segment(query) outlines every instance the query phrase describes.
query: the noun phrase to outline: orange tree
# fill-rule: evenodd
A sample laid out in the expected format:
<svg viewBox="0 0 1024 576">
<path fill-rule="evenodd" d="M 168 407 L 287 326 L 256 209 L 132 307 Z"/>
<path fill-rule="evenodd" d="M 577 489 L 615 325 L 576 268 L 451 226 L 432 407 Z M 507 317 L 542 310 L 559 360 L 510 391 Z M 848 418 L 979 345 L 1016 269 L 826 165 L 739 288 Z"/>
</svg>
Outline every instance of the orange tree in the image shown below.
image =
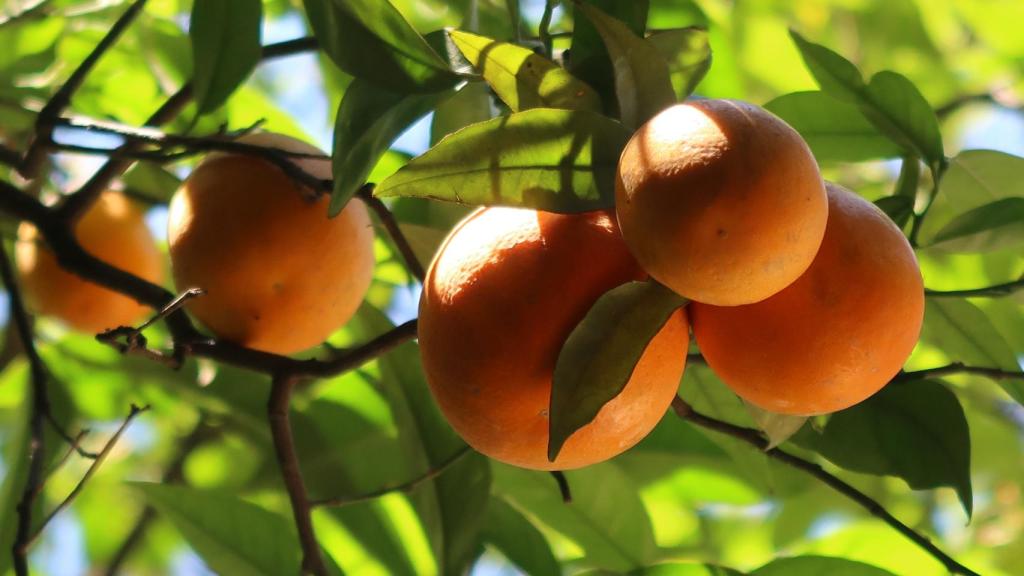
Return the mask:
<svg viewBox="0 0 1024 576">
<path fill-rule="evenodd" d="M 0 211 L 5 239 L 0 261 L 8 308 L 0 384 L 0 574 L 134 573 L 313 574 L 603 573 L 666 574 L 1021 574 L 1024 570 L 1022 482 L 1024 203 L 1019 74 L 1024 51 L 1016 2 L 627 0 L 226 0 L 105 2 L 24 0 L 8 2 L 0 16 Z M 839 412 L 794 417 L 747 405 L 708 367 L 681 320 L 697 308 L 623 259 L 544 222 L 597 217 L 604 235 L 619 233 L 613 218 L 620 155 L 638 127 L 677 101 L 728 97 L 762 106 L 798 132 L 824 176 L 876 204 L 856 209 L 885 230 L 902 230 L 924 277 L 924 321 L 911 356 L 879 392 Z M 824 298 L 811 277 L 789 293 L 818 297 L 813 307 L 790 303 L 780 320 L 746 321 L 739 312 L 720 331 L 705 312 L 695 316 L 728 352 L 719 371 L 756 364 L 758 390 L 780 395 L 793 385 L 807 402 L 853 357 L 896 356 L 921 313 L 885 297 L 887 249 L 862 244 L 893 236 L 856 229 L 857 254 L 876 254 L 861 274 L 843 268 L 833 295 Z M 763 172 L 778 168 L 770 129 L 695 152 L 690 137 L 643 139 L 644 147 L 671 141 L 697 164 L 753 140 L 717 177 L 700 176 L 679 195 L 732 184 L 731 208 L 714 208 L 728 228 L 700 217 L 701 201 L 670 201 L 624 226 L 629 248 L 657 253 L 660 263 L 700 261 L 704 275 L 735 269 L 732 255 L 701 245 L 701 230 L 792 260 L 773 221 L 804 221 L 763 193 Z M 102 199 L 130 197 L 157 224 L 178 188 L 170 252 L 203 263 L 204 276 L 175 260 L 176 285 L 122 257 L 151 251 L 134 207 L 124 207 L 134 233 L 122 240 L 118 226 L 85 226 Z M 457 222 L 481 204 L 550 212 L 519 232 L 478 225 L 480 237 L 448 241 L 443 274 L 425 269 Z M 684 354 L 687 366 L 671 406 L 627 407 L 652 355 L 675 375 Z M 120 303 L 96 333 L 75 332 L 75 313 L 113 291 L 146 306 L 151 316 L 128 326 Z M 533 468 L 557 468 L 562 447 L 613 459 L 569 471 L 532 471 L 491 459 L 527 446 L 548 452 Z M 644 413 L 639 443 L 586 432 L 611 416 Z M 414 297 L 427 277 L 423 308 L 438 328 L 418 351 Z M 263 129 L 332 148 L 331 156 L 250 133 Z M 365 204 L 373 225 L 373 277 L 363 297 L 366 229 Z M 494 429 L 507 407 L 530 418 L 530 427 Z M 877 373 L 854 362 L 852 387 L 876 388 Z M 361 213 L 350 241 L 324 221 Z M 40 257 L 75 277 L 32 272 Z M 327 340 L 291 356 L 295 343 L 322 332 Z M 189 176 L 207 154 L 236 158 L 205 163 L 200 181 Z M 410 125 L 423 142 L 392 147 Z M 576 285 L 608 268 L 617 272 L 583 289 Z M 363 299 L 353 315 L 332 302 Z M 860 298 L 854 306 L 829 307 L 830 298 Z M 832 268 L 845 261 L 842 246 L 828 253 Z M 643 179 L 632 154 L 626 179 Z M 771 326 L 797 314 L 797 328 Z M 741 238 L 752 229 L 766 242 Z"/>
</svg>

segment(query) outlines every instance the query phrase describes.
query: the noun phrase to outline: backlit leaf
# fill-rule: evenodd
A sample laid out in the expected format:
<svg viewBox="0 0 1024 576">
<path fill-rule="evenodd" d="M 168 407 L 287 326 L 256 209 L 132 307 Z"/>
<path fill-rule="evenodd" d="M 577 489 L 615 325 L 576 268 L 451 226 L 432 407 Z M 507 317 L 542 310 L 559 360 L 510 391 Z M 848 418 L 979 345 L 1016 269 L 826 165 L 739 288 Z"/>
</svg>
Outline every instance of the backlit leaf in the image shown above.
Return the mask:
<svg viewBox="0 0 1024 576">
<path fill-rule="evenodd" d="M 260 0 L 194 1 L 189 30 L 193 51 L 193 85 L 199 113 L 204 113 L 218 108 L 248 76 L 256 66 L 261 57 L 260 32 L 262 16 L 262 4 Z"/>
</svg>

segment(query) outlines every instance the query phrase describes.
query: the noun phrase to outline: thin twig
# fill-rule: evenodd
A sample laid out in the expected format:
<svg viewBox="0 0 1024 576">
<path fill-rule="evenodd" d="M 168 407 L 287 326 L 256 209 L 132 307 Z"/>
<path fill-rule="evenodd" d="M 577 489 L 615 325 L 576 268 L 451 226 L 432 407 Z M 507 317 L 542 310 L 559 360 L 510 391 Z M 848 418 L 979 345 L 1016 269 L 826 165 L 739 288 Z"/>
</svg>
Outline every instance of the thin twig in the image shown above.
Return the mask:
<svg viewBox="0 0 1024 576">
<path fill-rule="evenodd" d="M 402 256 L 410 273 L 422 283 L 425 278 L 425 271 L 423 265 L 418 259 L 408 239 L 400 228 L 398 222 L 383 201 L 372 194 L 375 185 L 368 183 L 359 190 L 358 195 L 376 214 Z"/>
<path fill-rule="evenodd" d="M 51 468 L 46 477 L 50 477 L 58 471 L 67 461 L 71 455 L 82 450 L 80 446 L 81 442 L 87 435 L 89 431 L 82 429 L 75 437 L 70 439 L 70 444 L 67 451 L 65 453 Z"/>
<path fill-rule="evenodd" d="M 114 576 L 119 573 L 121 567 L 141 541 L 148 529 L 156 518 L 156 509 L 147 504 L 141 513 L 138 519 L 116 552 L 107 566 L 105 572 L 106 576 Z M 211 432 L 204 420 L 200 419 L 194 429 L 179 444 L 176 453 L 164 473 L 162 480 L 164 484 L 176 483 L 181 480 L 186 459 L 197 448 L 210 437 Z"/>
<path fill-rule="evenodd" d="M 551 23 L 555 6 L 559 0 L 546 0 L 541 19 L 539 23 L 538 36 L 544 49 L 546 57 L 550 58 L 553 56 L 553 43 L 549 28 Z"/>
<path fill-rule="evenodd" d="M 278 463 L 290 500 L 303 554 L 302 569 L 317 576 L 328 576 L 328 572 L 317 542 L 311 518 L 311 507 L 299 465 L 289 419 L 290 403 L 292 389 L 297 379 L 293 376 L 285 374 L 274 377 L 268 404 L 268 418 Z"/>
<path fill-rule="evenodd" d="M 32 526 L 32 512 L 36 498 L 45 480 L 44 460 L 45 454 L 45 416 L 50 410 L 49 398 L 47 390 L 47 370 L 35 347 L 32 325 L 25 308 L 19 287 L 6 252 L 0 245 L 0 270 L 8 294 L 10 306 L 10 316 L 16 324 L 24 352 L 29 359 L 31 378 L 32 399 L 29 426 L 30 431 L 29 448 L 29 465 L 27 477 L 17 508 L 18 516 L 17 530 L 12 548 L 13 566 L 17 576 L 25 576 L 29 574 L 27 558 Z"/>
<path fill-rule="evenodd" d="M 870 514 L 880 519 L 902 534 L 941 563 L 952 573 L 970 576 L 981 576 L 945 553 L 927 538 L 899 520 L 872 498 L 836 476 L 826 471 L 817 464 L 776 448 L 768 448 L 769 442 L 756 430 L 742 427 L 710 417 L 695 411 L 685 400 L 677 396 L 672 405 L 674 411 L 680 418 L 707 429 L 727 435 L 762 450 L 769 457 L 808 473 L 867 510 Z"/>
<path fill-rule="evenodd" d="M 1024 276 L 1016 280 L 990 286 L 971 289 L 952 290 L 946 291 L 925 289 L 926 296 L 934 298 L 945 297 L 998 297 L 1010 295 L 1019 290 L 1024 289 Z"/>
<path fill-rule="evenodd" d="M 567 504 L 572 502 L 572 498 L 570 486 L 566 477 L 562 471 L 551 471 L 550 474 L 555 480 L 559 489 L 563 503 Z"/>
<path fill-rule="evenodd" d="M 954 362 L 943 366 L 913 371 L 901 372 L 894 378 L 892 382 L 905 382 L 956 374 L 971 374 L 984 376 L 993 380 L 1014 379 L 1024 379 L 1024 371 L 1016 370 L 1008 370 L 990 367 L 968 366 L 961 362 Z"/>
<path fill-rule="evenodd" d="M 910 245 L 915 248 L 919 246 L 918 238 L 923 225 L 924 221 L 940 190 L 940 184 L 948 164 L 944 158 L 938 166 L 929 166 L 932 170 L 932 185 L 925 204 L 920 213 L 916 212 L 912 214 L 912 221 L 911 228 L 908 238 Z"/>
<path fill-rule="evenodd" d="M 41 534 L 52 519 L 62 511 L 71 505 L 84 488 L 88 482 L 104 462 L 126 429 L 137 415 L 149 409 L 148 405 L 141 407 L 132 404 L 129 413 L 117 430 L 104 446 L 79 482 L 71 492 L 40 524 L 32 534 L 25 545 L 31 545 Z"/>
<path fill-rule="evenodd" d="M 95 459 L 99 454 L 86 450 L 79 445 L 79 441 L 81 440 L 81 436 L 88 432 L 85 430 L 81 431 L 76 437 L 72 437 L 61 425 L 56 419 L 51 412 L 47 412 L 45 415 L 51 426 L 61 438 L 71 446 L 74 452 L 76 452 L 82 457 L 88 459 Z"/>
<path fill-rule="evenodd" d="M 311 506 L 318 507 L 341 507 L 371 500 L 396 492 L 409 493 L 422 484 L 439 476 L 472 450 L 469 446 L 464 446 L 451 456 L 422 474 L 410 480 L 403 483 L 385 487 L 358 495 L 315 500 L 311 501 Z"/>
<path fill-rule="evenodd" d="M 51 140 L 54 127 L 53 122 L 70 103 L 73 95 L 82 85 L 99 60 L 113 45 L 141 11 L 148 0 L 136 0 L 114 23 L 104 37 L 49 100 L 37 116 L 35 128 L 35 136 L 19 168 L 19 172 L 28 179 L 34 178 Z"/>
</svg>

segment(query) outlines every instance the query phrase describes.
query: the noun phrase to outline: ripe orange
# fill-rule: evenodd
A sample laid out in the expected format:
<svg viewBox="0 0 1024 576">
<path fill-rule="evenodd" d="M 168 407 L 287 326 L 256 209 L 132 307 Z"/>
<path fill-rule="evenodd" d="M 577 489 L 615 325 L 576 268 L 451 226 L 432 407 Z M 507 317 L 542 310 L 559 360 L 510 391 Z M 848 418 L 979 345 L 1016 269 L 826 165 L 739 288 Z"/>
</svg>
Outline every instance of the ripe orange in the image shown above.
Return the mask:
<svg viewBox="0 0 1024 576">
<path fill-rule="evenodd" d="M 73 329 L 84 332 L 97 333 L 106 329 L 132 324 L 149 309 L 131 298 L 85 280 L 61 268 L 36 228 L 27 222 L 18 228 L 16 258 L 26 297 L 31 307 L 39 313 L 57 317 Z M 162 257 L 145 223 L 143 213 L 120 193 L 109 191 L 102 194 L 75 225 L 75 236 L 87 252 L 117 267 L 155 283 L 162 283 L 164 276 Z"/>
<path fill-rule="evenodd" d="M 739 397 L 772 412 L 805 415 L 828 413 L 857 404 L 881 389 L 900 369 L 916 344 L 923 320 L 924 300 L 922 277 L 912 248 L 896 225 L 870 202 L 836 185 L 828 183 L 829 211 L 828 226 L 818 254 L 808 270 L 795 282 L 771 298 L 755 304 L 735 307 L 718 307 L 694 302 L 689 307 L 696 339 L 710 367 Z"/>
<path fill-rule="evenodd" d="M 317 345 L 351 318 L 361 303 L 372 280 L 374 266 L 373 229 L 365 204 L 354 198 L 336 218 L 328 219 L 326 196 L 312 202 L 303 197 L 303 189 L 273 163 L 253 156 L 215 154 L 200 163 L 170 202 L 168 238 L 174 278 L 179 290 L 198 286 L 208 293 L 188 303 L 189 310 L 219 337 L 268 352 L 288 354 Z M 320 153 L 316 148 L 297 140 L 274 134 L 257 134 L 244 138 L 244 142 L 308 153 Z M 302 159 L 296 163 L 319 178 L 330 178 L 330 160 Z"/>
<path fill-rule="evenodd" d="M 641 266 L 654 278 L 689 299 L 716 305 L 741 305 L 763 300 L 790 284 L 811 264 L 823 236 L 827 217 L 827 202 L 823 182 L 811 152 L 797 132 L 771 113 L 751 104 L 728 100 L 696 100 L 668 108 L 644 124 L 628 143 L 620 157 L 616 187 L 616 211 L 624 239 Z"/>
<path fill-rule="evenodd" d="M 554 366 L 565 339 L 599 297 L 609 289 L 646 276 L 628 252 L 609 213 L 564 215 L 509 208 L 490 208 L 475 212 L 457 226 L 438 252 L 428 272 L 420 304 L 419 337 L 423 364 L 432 392 L 451 425 L 475 449 L 495 459 L 518 466 L 537 469 L 571 469 L 599 462 L 621 453 L 642 439 L 659 421 L 675 395 L 683 371 L 688 342 L 688 324 L 683 310 L 675 313 L 648 346 L 623 393 L 604 406 L 594 421 L 571 435 L 554 463 L 547 461 L 548 411 Z"/>
</svg>

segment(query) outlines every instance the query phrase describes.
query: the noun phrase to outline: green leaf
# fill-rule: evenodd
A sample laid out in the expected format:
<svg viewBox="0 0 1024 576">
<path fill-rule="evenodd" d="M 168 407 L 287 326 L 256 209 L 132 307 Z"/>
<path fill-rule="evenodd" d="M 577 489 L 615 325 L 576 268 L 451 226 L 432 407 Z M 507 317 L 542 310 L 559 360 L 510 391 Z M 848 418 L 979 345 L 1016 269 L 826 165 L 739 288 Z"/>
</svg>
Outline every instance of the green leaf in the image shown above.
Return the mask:
<svg viewBox="0 0 1024 576">
<path fill-rule="evenodd" d="M 685 563 L 663 563 L 627 571 L 626 576 L 744 576 L 741 572 L 728 568 L 707 564 Z M 617 576 L 622 573 L 605 570 L 594 570 L 581 573 L 579 576 Z"/>
<path fill-rule="evenodd" d="M 573 17 L 572 40 L 568 67 L 574 76 L 584 81 L 598 92 L 605 104 L 605 111 L 610 115 L 619 109 L 614 96 L 615 84 L 615 75 L 608 51 L 601 37 L 590 20 L 576 12 Z M 626 2 L 618 0 L 582 0 L 607 14 L 625 23 L 632 32 L 640 38 L 644 35 L 648 16 L 649 0 L 633 0 Z"/>
<path fill-rule="evenodd" d="M 808 417 L 769 412 L 752 404 L 744 402 L 745 406 L 750 413 L 758 428 L 763 431 L 769 442 L 768 449 L 773 448 L 783 443 L 795 434 L 802 428 Z"/>
<path fill-rule="evenodd" d="M 913 213 L 914 199 L 910 197 L 902 195 L 882 197 L 873 203 L 889 216 L 893 220 L 896 225 L 902 229 L 909 220 Z"/>
<path fill-rule="evenodd" d="M 569 335 L 559 354 L 553 373 L 549 417 L 548 460 L 554 462 L 563 444 L 573 433 L 593 420 L 603 406 L 621 393 L 649 343 L 660 331 L 675 311 L 687 301 L 669 289 L 654 281 L 627 283 L 612 289 L 600 297 Z M 680 356 L 686 353 L 680 349 Z"/>
<path fill-rule="evenodd" d="M 214 571 L 224 574 L 245 574 L 274 576 L 294 573 L 301 562 L 301 549 L 291 523 L 285 518 L 227 493 L 203 491 L 182 487 L 147 483 L 132 483 L 160 513 L 178 529 L 193 548 Z M 340 570 L 333 566 L 333 573 L 340 574 Z"/>
<path fill-rule="evenodd" d="M 682 100 L 691 95 L 711 67 L 712 55 L 707 28 L 692 26 L 682 28 L 658 31 L 650 35 L 646 40 L 656 47 L 666 60 L 677 99 Z"/>
<path fill-rule="evenodd" d="M 938 174 L 944 159 L 943 146 L 937 118 L 928 102 L 912 82 L 898 73 L 887 71 L 876 73 L 866 85 L 859 70 L 848 60 L 826 48 L 808 41 L 792 30 L 791 35 L 810 71 L 824 91 L 836 97 L 857 105 L 865 117 L 880 131 L 905 150 L 914 153 L 927 162 L 934 175 Z"/>
<path fill-rule="evenodd" d="M 449 33 L 456 46 L 480 73 L 495 92 L 514 112 L 540 107 L 601 112 L 601 102 L 596 92 L 590 87 L 553 62 L 521 46 L 458 30 Z"/>
<path fill-rule="evenodd" d="M 498 549 L 501 553 L 526 574 L 541 576 L 560 576 L 563 572 L 543 534 L 521 513 L 503 499 L 498 497 L 492 497 L 487 507 L 487 514 L 483 530 L 483 540 Z"/>
<path fill-rule="evenodd" d="M 127 192 L 140 196 L 154 203 L 167 203 L 180 186 L 182 182 L 178 177 L 156 164 L 145 162 L 138 162 L 122 178 L 122 182 Z"/>
<path fill-rule="evenodd" d="M 1024 244 L 1024 197 L 1012 197 L 999 200 L 971 210 L 956 217 L 936 233 L 933 244 L 946 251 L 973 253 L 1015 248 Z"/>
<path fill-rule="evenodd" d="M 862 111 L 881 131 L 890 137 L 893 141 L 916 154 L 927 162 L 934 174 L 944 161 L 943 143 L 936 115 L 930 105 L 913 83 L 904 76 L 890 71 L 882 71 L 872 77 L 867 87 L 863 98 L 866 103 L 861 105 Z"/>
<path fill-rule="evenodd" d="M 304 0 L 309 22 L 322 48 L 340 69 L 358 78 L 364 78 L 396 92 L 433 92 L 452 86 L 457 79 L 446 63 L 388 0 Z"/>
<path fill-rule="evenodd" d="M 554 479 L 547 473 L 523 469 L 494 462 L 495 493 L 533 521 L 565 536 L 582 550 L 584 565 L 601 566 L 614 570 L 625 571 L 649 564 L 659 558 L 659 551 L 655 543 L 649 516 L 639 496 L 639 487 L 626 476 L 620 467 L 609 461 L 584 468 L 564 472 L 574 497 L 571 503 L 563 502 Z"/>
<path fill-rule="evenodd" d="M 829 93 L 836 97 L 852 102 L 857 102 L 865 87 L 863 79 L 860 72 L 855 65 L 840 55 L 820 45 L 810 42 L 792 29 L 789 33 L 801 54 L 808 69 L 824 91 Z"/>
<path fill-rule="evenodd" d="M 430 136 L 431 147 L 449 134 L 472 124 L 488 120 L 492 117 L 491 110 L 491 99 L 490 90 L 487 84 L 482 82 L 468 82 L 451 97 L 441 102 L 435 110 L 431 123 Z"/>
<path fill-rule="evenodd" d="M 965 299 L 953 298 L 932 298 L 926 300 L 925 316 L 921 340 L 937 347 L 952 360 L 959 361 L 969 365 L 994 367 L 1009 370 L 1020 370 L 1017 357 L 1013 349 L 996 329 L 980 308 Z M 1024 404 L 1024 379 L 1001 379 L 998 384 L 1017 402 Z"/>
<path fill-rule="evenodd" d="M 576 8 L 584 13 L 600 35 L 610 55 L 615 75 L 615 86 L 621 119 L 627 128 L 635 129 L 659 112 L 676 101 L 667 62 L 654 44 L 635 34 L 627 25 L 585 2 L 579 2 Z"/>
<path fill-rule="evenodd" d="M 451 95 L 451 91 L 408 95 L 392 92 L 365 80 L 357 78 L 346 90 L 339 106 L 335 123 L 333 153 L 334 188 L 329 207 L 329 216 L 336 216 L 364 183 L 376 164 L 392 143 L 408 126 L 437 106 L 440 101 Z"/>
<path fill-rule="evenodd" d="M 260 32 L 262 17 L 262 4 L 260 0 L 219 0 L 214 2 L 194 1 L 189 30 L 193 51 L 193 85 L 198 112 L 202 114 L 217 109 L 248 76 L 259 62 L 261 55 Z"/>
<path fill-rule="evenodd" d="M 16 362 L 7 367 L 0 382 L 0 395 L 9 397 L 4 399 L 3 408 L 0 412 L 0 422 L 3 426 L 3 433 L 0 437 L 4 467 L 2 480 L 0 480 L 0 543 L 3 551 L 0 555 L 0 574 L 6 574 L 12 561 L 10 551 L 16 536 L 17 524 L 17 505 L 20 500 L 28 474 L 30 433 L 29 425 L 31 397 L 29 383 L 29 372 L 25 363 Z"/>
<path fill-rule="evenodd" d="M 477 205 L 500 205 L 524 207 L 556 212 L 579 212 L 611 207 L 614 202 L 614 177 L 619 156 L 629 136 L 621 124 L 592 112 L 545 109 L 533 109 L 472 125 L 445 138 L 437 145 L 402 168 L 376 188 L 375 194 L 384 197 L 410 196 Z"/>
<path fill-rule="evenodd" d="M 476 554 L 479 537 L 485 516 L 483 512 L 489 500 L 491 477 L 489 461 L 479 454 L 471 453 L 458 461 L 432 482 L 438 524 L 433 542 L 436 558 L 443 574 L 462 574 L 467 570 Z M 423 450 L 429 466 L 434 467 L 449 459 L 454 452 L 462 449 L 466 445 L 454 432 L 441 413 L 431 395 L 423 372 L 417 344 L 409 342 L 380 358 L 381 382 L 401 423 L 400 440 L 406 443 L 410 450 Z M 378 311 L 374 310 L 363 316 L 374 333 L 380 333 L 391 327 L 391 323 Z"/>
<path fill-rule="evenodd" d="M 928 489 L 944 486 L 954 487 L 969 518 L 972 511 L 972 492 L 970 474 L 970 438 L 967 420 L 956 396 L 940 382 L 923 380 L 890 384 L 864 402 L 832 415 L 822 434 L 811 441 L 810 445 L 826 458 L 845 469 L 869 474 L 898 476 L 915 489 Z"/>
<path fill-rule="evenodd" d="M 843 558 L 839 558 L 820 556 L 800 556 L 789 558 L 783 558 L 775 560 L 750 573 L 750 576 L 818 576 L 824 574 L 831 576 L 897 576 L 890 571 L 868 564 Z"/>
<path fill-rule="evenodd" d="M 834 97 L 823 91 L 809 91 L 786 94 L 768 102 L 764 107 L 784 120 L 802 135 L 819 162 L 852 162 L 900 156 L 903 152 L 901 148 L 879 132 L 854 104 Z"/>
</svg>

